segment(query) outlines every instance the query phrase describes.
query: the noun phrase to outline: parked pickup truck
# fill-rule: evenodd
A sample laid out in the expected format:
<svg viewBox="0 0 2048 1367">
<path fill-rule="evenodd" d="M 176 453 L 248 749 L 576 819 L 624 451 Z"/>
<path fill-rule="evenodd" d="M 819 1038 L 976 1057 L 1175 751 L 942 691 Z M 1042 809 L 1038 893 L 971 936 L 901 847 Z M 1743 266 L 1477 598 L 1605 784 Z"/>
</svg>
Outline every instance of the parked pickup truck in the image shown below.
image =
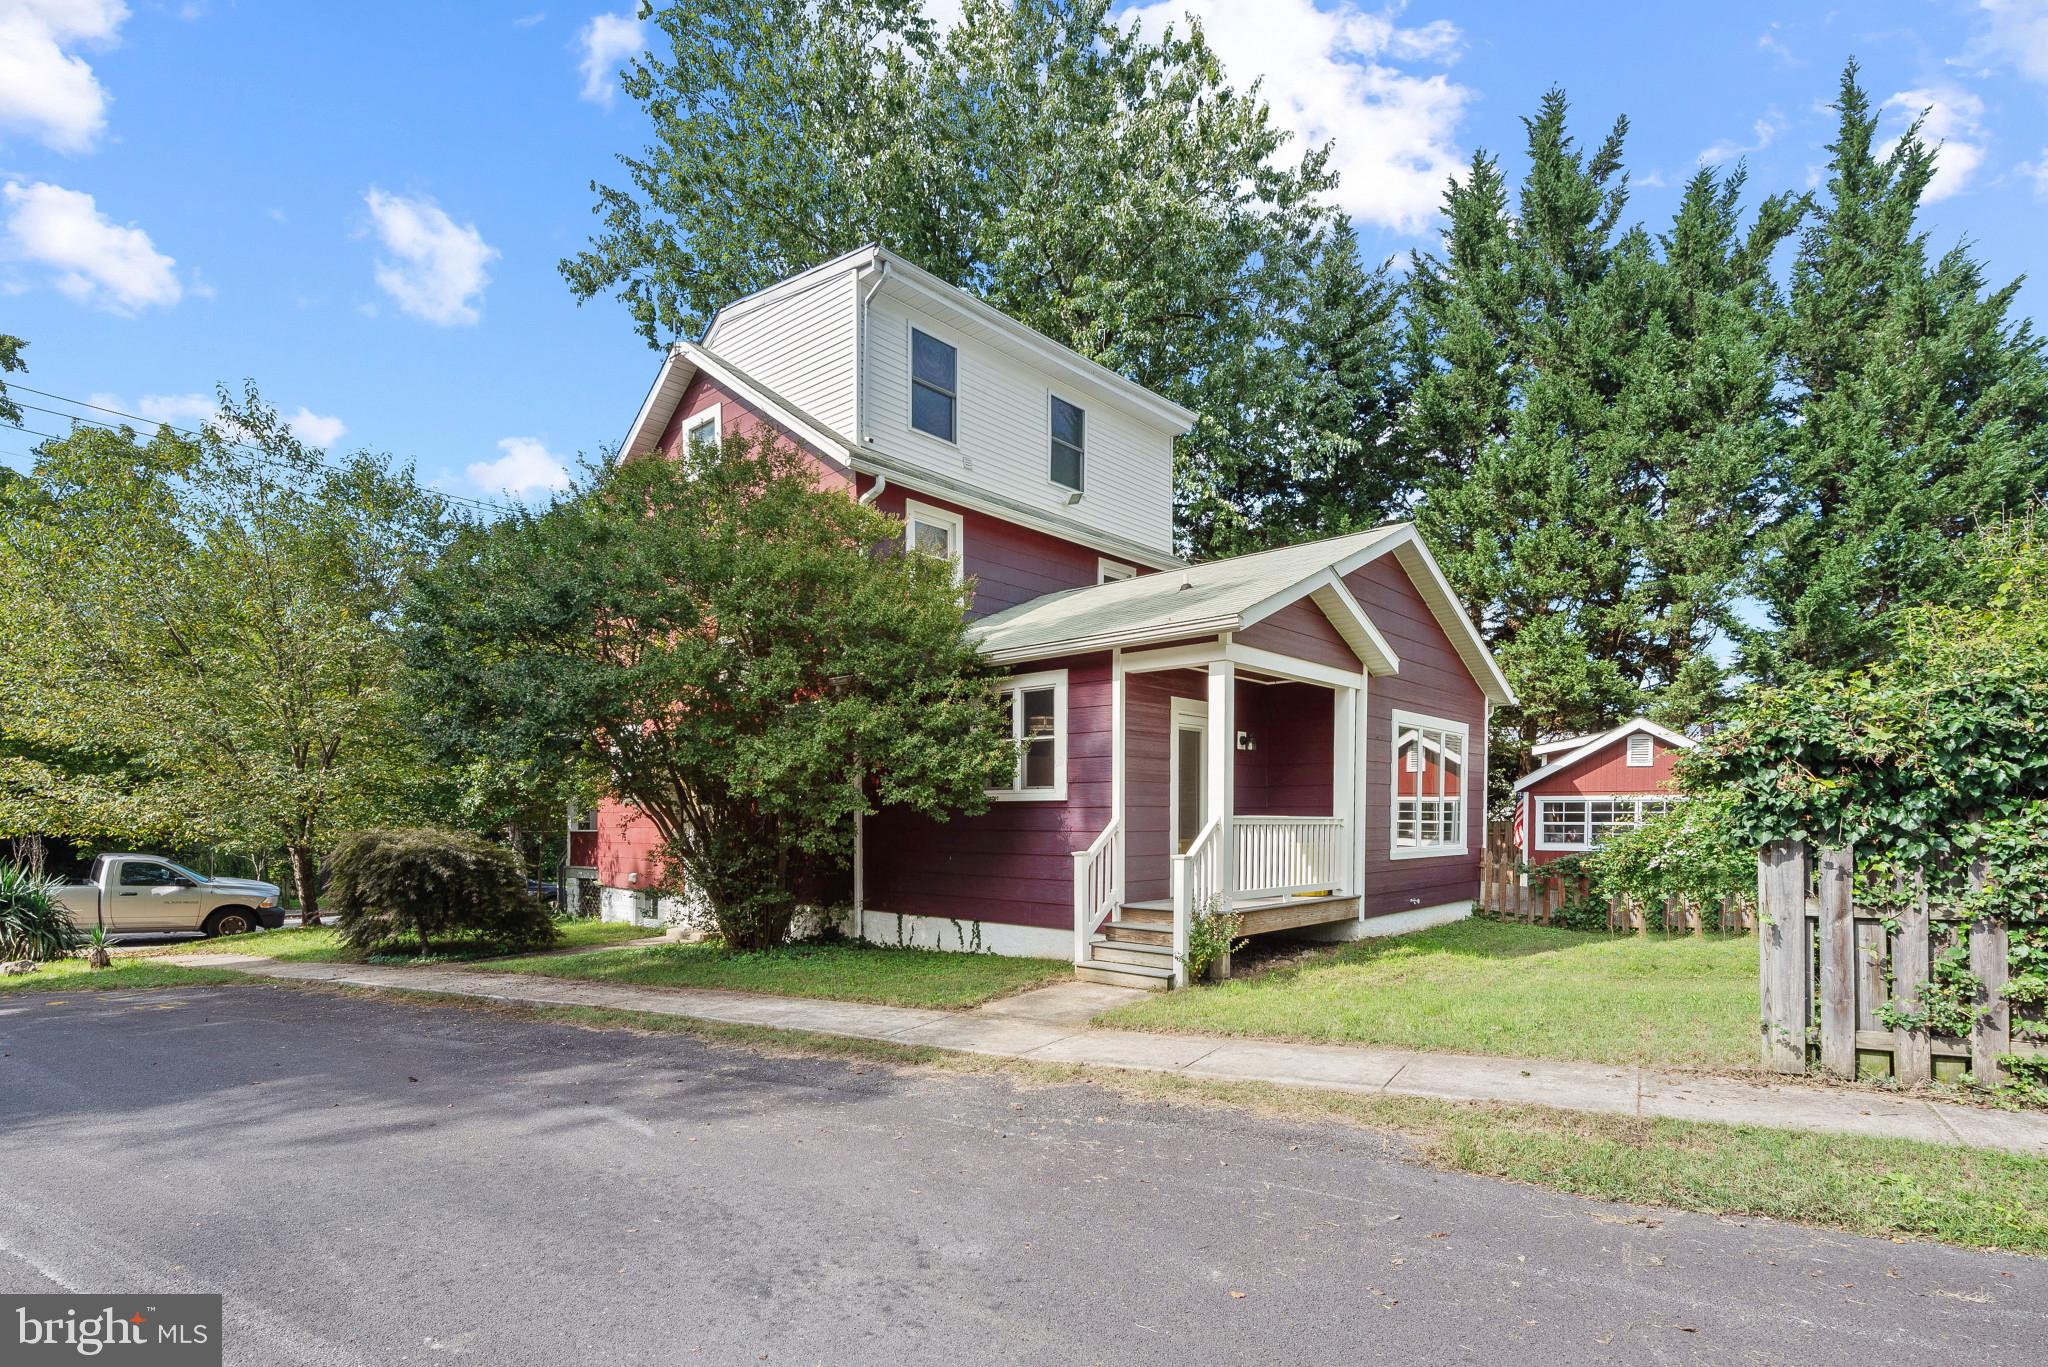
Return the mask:
<svg viewBox="0 0 2048 1367">
<path fill-rule="evenodd" d="M 95 859 L 86 882 L 62 885 L 54 893 L 75 926 L 85 930 L 102 923 L 109 932 L 198 932 L 214 936 L 282 926 L 284 913 L 278 906 L 280 887 L 270 883 L 244 879 L 206 878 L 159 856 L 138 854 L 104 854 Z"/>
</svg>

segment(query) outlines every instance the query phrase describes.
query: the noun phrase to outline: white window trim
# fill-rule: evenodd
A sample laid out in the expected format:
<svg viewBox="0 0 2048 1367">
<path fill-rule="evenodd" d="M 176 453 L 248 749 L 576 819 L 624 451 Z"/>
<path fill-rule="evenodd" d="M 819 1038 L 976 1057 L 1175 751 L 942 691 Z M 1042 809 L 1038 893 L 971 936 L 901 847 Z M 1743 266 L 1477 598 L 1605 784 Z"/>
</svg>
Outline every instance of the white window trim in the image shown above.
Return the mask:
<svg viewBox="0 0 2048 1367">
<path fill-rule="evenodd" d="M 964 582 L 964 517 L 960 514 L 912 499 L 906 499 L 904 514 L 905 529 L 904 542 L 906 551 L 914 550 L 914 523 L 923 522 L 936 526 L 945 526 L 948 530 L 949 544 L 952 548 L 956 583 Z"/>
<path fill-rule="evenodd" d="M 712 440 L 715 445 L 722 441 L 722 402 L 712 404 L 693 413 L 685 419 L 680 429 L 679 451 L 688 453 L 693 432 L 708 422 L 712 430 Z"/>
<path fill-rule="evenodd" d="M 905 428 L 912 436 L 959 448 L 963 412 L 962 397 L 963 382 L 962 367 L 963 349 L 957 340 L 940 329 L 913 317 L 906 320 L 905 343 Z M 915 422 L 915 391 L 917 387 L 915 367 L 915 334 L 920 332 L 952 348 L 955 356 L 955 376 L 953 394 L 953 437 L 948 439 L 917 426 Z"/>
<path fill-rule="evenodd" d="M 1642 804 L 1651 801 L 1672 803 L 1684 800 L 1684 794 L 1658 792 L 1653 793 L 1608 793 L 1535 795 L 1532 832 L 1533 848 L 1540 851 L 1565 853 L 1586 852 L 1597 847 L 1588 838 L 1579 842 L 1551 842 L 1544 838 L 1546 811 L 1552 804 L 1605 802 L 1633 804 L 1636 813 L 1633 825 L 1643 821 Z M 1590 836 L 1590 807 L 1580 829 Z"/>
<path fill-rule="evenodd" d="M 1138 577 L 1136 568 L 1130 564 L 1105 557 L 1098 557 L 1098 584 L 1122 581 Z"/>
<path fill-rule="evenodd" d="M 1000 693 L 1011 694 L 1049 687 L 1053 689 L 1054 743 L 1054 783 L 1050 789 L 991 788 L 986 793 L 992 801 L 1025 802 L 1065 802 L 1067 794 L 1068 712 L 1068 670 L 1058 670 L 1008 676 L 1000 682 Z M 1017 761 L 1018 769 L 1021 774 L 1022 756 L 1020 752 Z"/>
<path fill-rule="evenodd" d="M 1468 723 L 1394 708 L 1391 715 L 1389 742 L 1389 858 L 1396 860 L 1458 857 L 1468 853 L 1473 778 L 1470 730 Z M 1398 844 L 1400 793 L 1399 738 L 1403 727 L 1415 727 L 1456 734 L 1460 737 L 1461 773 L 1460 811 L 1457 843 L 1403 847 Z"/>
<path fill-rule="evenodd" d="M 1625 760 L 1625 767 L 1653 767 L 1655 762 L 1656 742 L 1654 737 L 1645 732 L 1638 732 L 1629 736 L 1626 743 Z M 1639 744 L 1641 748 L 1642 759 L 1637 758 Z"/>
<path fill-rule="evenodd" d="M 1087 476 L 1088 459 L 1087 448 L 1086 420 L 1087 410 L 1084 406 L 1048 390 L 1046 410 L 1048 424 L 1047 428 L 1046 467 L 1047 483 L 1065 496 L 1085 495 L 1088 483 Z M 1082 415 L 1083 427 L 1083 440 L 1079 449 L 1081 482 L 1078 487 L 1065 485 L 1052 477 L 1051 463 L 1055 444 L 1052 420 L 1054 402 L 1065 403 Z"/>
</svg>

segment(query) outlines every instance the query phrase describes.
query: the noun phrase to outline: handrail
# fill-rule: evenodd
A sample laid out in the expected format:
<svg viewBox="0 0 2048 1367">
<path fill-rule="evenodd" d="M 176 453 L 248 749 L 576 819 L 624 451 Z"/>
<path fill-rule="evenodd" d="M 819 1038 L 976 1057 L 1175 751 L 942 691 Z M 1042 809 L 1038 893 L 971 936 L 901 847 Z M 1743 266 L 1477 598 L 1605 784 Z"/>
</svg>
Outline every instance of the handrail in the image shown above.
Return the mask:
<svg viewBox="0 0 2048 1367">
<path fill-rule="evenodd" d="M 1220 886 L 1220 840 L 1216 838 L 1222 824 L 1221 816 L 1213 817 L 1190 844 L 1186 852 L 1174 855 L 1171 862 L 1173 903 L 1172 954 L 1175 987 L 1187 984 L 1187 956 L 1192 920 L 1197 911 L 1223 892 Z"/>
<path fill-rule="evenodd" d="M 1075 921 L 1074 964 L 1088 963 L 1094 932 L 1101 922 L 1122 901 L 1124 866 L 1122 821 L 1114 817 L 1085 850 L 1074 852 Z"/>
<path fill-rule="evenodd" d="M 1269 897 L 1324 890 L 1347 891 L 1347 822 L 1341 817 L 1290 816 L 1238 816 L 1234 819 L 1237 892 L 1245 897 Z"/>
</svg>

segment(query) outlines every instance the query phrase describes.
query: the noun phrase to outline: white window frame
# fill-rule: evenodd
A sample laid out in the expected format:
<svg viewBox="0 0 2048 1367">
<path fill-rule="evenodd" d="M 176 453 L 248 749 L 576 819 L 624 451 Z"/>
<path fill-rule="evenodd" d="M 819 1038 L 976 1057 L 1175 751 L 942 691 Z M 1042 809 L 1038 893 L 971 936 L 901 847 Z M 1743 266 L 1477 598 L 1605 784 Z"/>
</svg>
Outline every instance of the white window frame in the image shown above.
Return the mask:
<svg viewBox="0 0 2048 1367">
<path fill-rule="evenodd" d="M 1586 852 L 1598 846 L 1591 838 L 1592 814 L 1591 804 L 1602 802 L 1630 806 L 1634 815 L 1626 821 L 1617 818 L 1613 827 L 1640 825 L 1645 818 L 1645 804 L 1656 803 L 1666 809 L 1685 799 L 1682 793 L 1612 793 L 1535 795 L 1533 849 L 1546 852 Z M 1545 832 L 1549 811 L 1560 804 L 1583 804 L 1584 810 L 1578 821 L 1581 838 L 1574 842 L 1557 842 L 1546 839 Z"/>
<path fill-rule="evenodd" d="M 1626 767 L 1653 767 L 1655 761 L 1656 739 L 1647 732 L 1636 732 L 1628 737 L 1626 745 Z"/>
<path fill-rule="evenodd" d="M 1049 687 L 1053 692 L 1053 718 L 1054 782 L 1051 788 L 1027 789 L 1021 787 L 1024 768 L 1024 756 L 1020 745 L 1011 787 L 986 790 L 991 800 L 1065 802 L 1067 793 L 1068 709 L 1068 670 L 1059 669 L 1011 676 L 1001 681 L 999 692 L 1007 697 Z M 1013 702 L 1009 708 L 1013 739 L 1021 741 L 1022 712 Z"/>
<path fill-rule="evenodd" d="M 905 418 L 907 430 L 915 436 L 957 448 L 960 444 L 962 416 L 962 360 L 963 350 L 958 341 L 930 325 L 911 318 L 906 321 Z M 915 420 L 915 393 L 918 386 L 915 365 L 915 336 L 920 332 L 952 349 L 955 361 L 954 386 L 951 395 L 953 403 L 953 438 L 947 438 L 919 427 Z"/>
<path fill-rule="evenodd" d="M 1098 556 L 1098 584 L 1123 581 L 1138 577 L 1136 568 L 1129 564 Z"/>
<path fill-rule="evenodd" d="M 961 514 L 911 499 L 906 499 L 904 514 L 904 545 L 907 552 L 915 550 L 915 527 L 918 522 L 947 528 L 949 545 L 953 550 L 954 576 L 956 583 L 964 582 L 964 518 Z"/>
<path fill-rule="evenodd" d="M 1087 486 L 1086 407 L 1048 390 L 1047 414 L 1048 424 L 1047 464 L 1046 469 L 1048 484 L 1068 496 L 1084 494 Z M 1052 459 L 1056 446 L 1066 444 L 1058 441 L 1053 426 L 1053 413 L 1055 403 L 1063 403 L 1080 414 L 1082 421 L 1082 444 L 1078 447 L 1080 483 L 1076 486 L 1066 485 L 1052 476 Z"/>
<path fill-rule="evenodd" d="M 700 428 L 708 424 L 711 429 L 711 439 L 714 446 L 722 441 L 722 403 L 714 403 L 695 412 L 685 419 L 680 430 L 679 452 L 686 455 L 690 450 L 693 434 Z"/>
<path fill-rule="evenodd" d="M 1469 820 L 1473 795 L 1473 757 L 1469 723 L 1396 709 L 1392 711 L 1389 741 L 1389 855 L 1396 860 L 1455 857 L 1467 854 L 1469 849 Z M 1458 796 L 1457 841 L 1403 847 L 1398 843 L 1402 797 L 1400 791 L 1400 738 L 1405 727 L 1457 736 L 1460 742 L 1461 788 Z M 1434 801 L 1444 801 L 1440 794 Z"/>
</svg>

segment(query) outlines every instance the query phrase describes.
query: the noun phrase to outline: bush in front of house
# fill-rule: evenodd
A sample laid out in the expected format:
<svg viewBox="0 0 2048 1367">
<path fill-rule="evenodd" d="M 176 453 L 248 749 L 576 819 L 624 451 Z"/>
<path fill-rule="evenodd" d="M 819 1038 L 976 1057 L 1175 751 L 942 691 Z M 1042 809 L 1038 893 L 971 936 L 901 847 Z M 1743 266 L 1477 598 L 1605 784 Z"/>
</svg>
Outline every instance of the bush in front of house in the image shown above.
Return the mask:
<svg viewBox="0 0 2048 1367">
<path fill-rule="evenodd" d="M 364 830 L 345 836 L 328 857 L 329 894 L 343 942 L 360 951 L 416 946 L 421 957 L 431 954 L 435 945 L 453 940 L 515 952 L 544 948 L 554 943 L 556 931 L 546 905 L 528 893 L 525 873 L 512 852 L 472 835 L 429 828 Z"/>
<path fill-rule="evenodd" d="M 77 947 L 81 938 L 54 895 L 57 881 L 13 865 L 0 865 L 0 961 L 42 961 L 64 957 Z"/>
<path fill-rule="evenodd" d="M 1670 901 L 1693 904 L 1705 912 L 1728 899 L 1753 895 L 1756 882 L 1756 847 L 1739 831 L 1728 793 L 1704 790 L 1643 821 L 1638 827 L 1611 831 L 1597 849 L 1579 857 L 1579 871 L 1586 875 L 1605 915 L 1606 903 L 1628 901 L 1651 910 Z"/>
</svg>

